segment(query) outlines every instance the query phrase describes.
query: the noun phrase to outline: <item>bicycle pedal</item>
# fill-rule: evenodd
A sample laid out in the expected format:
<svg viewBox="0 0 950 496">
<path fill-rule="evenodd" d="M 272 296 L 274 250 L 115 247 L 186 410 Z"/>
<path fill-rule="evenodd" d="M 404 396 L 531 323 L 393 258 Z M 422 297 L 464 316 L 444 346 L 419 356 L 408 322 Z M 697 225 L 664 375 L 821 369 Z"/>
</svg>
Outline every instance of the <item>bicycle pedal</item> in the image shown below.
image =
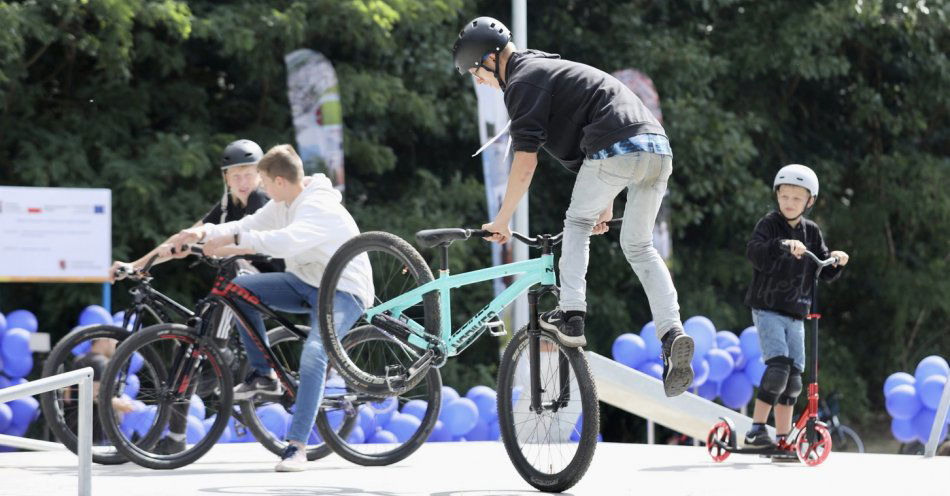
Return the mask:
<svg viewBox="0 0 950 496">
<path fill-rule="evenodd" d="M 508 332 L 504 322 L 504 321 L 498 319 L 487 322 L 485 325 L 491 336 L 499 337 L 508 335 Z"/>
<path fill-rule="evenodd" d="M 400 365 L 386 365 L 386 382 L 388 389 L 392 392 L 402 391 L 405 387 L 408 376 L 404 367 Z"/>
</svg>

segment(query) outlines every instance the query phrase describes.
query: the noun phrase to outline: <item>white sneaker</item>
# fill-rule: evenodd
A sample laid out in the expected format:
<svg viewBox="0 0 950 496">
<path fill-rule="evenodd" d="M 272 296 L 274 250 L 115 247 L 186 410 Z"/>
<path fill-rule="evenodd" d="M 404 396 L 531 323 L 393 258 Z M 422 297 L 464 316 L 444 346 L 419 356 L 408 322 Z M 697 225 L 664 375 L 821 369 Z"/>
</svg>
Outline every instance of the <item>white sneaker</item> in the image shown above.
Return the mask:
<svg viewBox="0 0 950 496">
<path fill-rule="evenodd" d="M 306 465 L 307 461 L 306 452 L 304 449 L 300 449 L 296 444 L 290 443 L 284 450 L 281 456 L 281 461 L 276 465 L 275 470 L 277 472 L 296 472 L 303 471 L 307 469 Z"/>
</svg>

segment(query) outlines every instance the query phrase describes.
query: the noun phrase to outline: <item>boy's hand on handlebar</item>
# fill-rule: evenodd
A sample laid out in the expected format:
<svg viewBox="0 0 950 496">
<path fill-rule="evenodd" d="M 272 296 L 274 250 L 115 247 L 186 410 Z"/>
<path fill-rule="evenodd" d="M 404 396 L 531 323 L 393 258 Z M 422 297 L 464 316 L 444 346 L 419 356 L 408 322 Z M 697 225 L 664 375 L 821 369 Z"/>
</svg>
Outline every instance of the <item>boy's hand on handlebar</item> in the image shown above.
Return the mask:
<svg viewBox="0 0 950 496">
<path fill-rule="evenodd" d="M 829 253 L 831 257 L 837 258 L 838 262 L 834 266 L 846 266 L 849 260 L 849 255 L 842 251 L 833 251 Z"/>
<path fill-rule="evenodd" d="M 114 261 L 110 269 L 109 276 L 109 282 L 112 283 L 125 278 L 132 274 L 136 270 L 133 265 L 134 264 L 118 261 Z"/>
<path fill-rule="evenodd" d="M 801 259 L 807 249 L 805 245 L 801 241 L 795 240 L 784 240 L 782 243 L 796 259 Z"/>
<path fill-rule="evenodd" d="M 600 214 L 592 231 L 592 235 L 601 235 L 609 231 L 609 226 L 606 224 L 613 218 L 612 213 L 612 206 L 611 206 Z"/>
<path fill-rule="evenodd" d="M 494 222 L 482 225 L 482 229 L 495 234 L 491 236 L 483 238 L 488 241 L 496 242 L 500 244 L 506 243 L 511 239 L 512 235 L 511 231 L 507 223 L 500 223 L 496 221 Z"/>
</svg>

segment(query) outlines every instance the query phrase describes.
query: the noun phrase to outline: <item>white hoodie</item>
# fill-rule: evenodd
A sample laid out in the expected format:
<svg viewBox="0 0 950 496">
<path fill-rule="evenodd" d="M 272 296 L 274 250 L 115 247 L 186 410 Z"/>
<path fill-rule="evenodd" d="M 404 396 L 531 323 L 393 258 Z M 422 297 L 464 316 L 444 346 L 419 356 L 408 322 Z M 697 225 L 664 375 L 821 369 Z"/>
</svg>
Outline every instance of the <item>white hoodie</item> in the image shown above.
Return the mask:
<svg viewBox="0 0 950 496">
<path fill-rule="evenodd" d="M 310 182 L 291 204 L 271 200 L 253 214 L 238 220 L 218 225 L 205 223 L 201 228 L 207 239 L 240 233 L 240 248 L 252 248 L 255 252 L 286 260 L 286 270 L 314 287 L 319 287 L 323 273 L 331 257 L 342 244 L 359 234 L 359 230 L 353 218 L 341 203 L 342 195 L 332 187 L 330 180 L 323 174 L 314 174 Z M 364 254 L 350 262 L 341 277 L 337 289 L 356 295 L 367 309 L 374 304 L 374 291 L 371 268 L 368 257 Z"/>
</svg>

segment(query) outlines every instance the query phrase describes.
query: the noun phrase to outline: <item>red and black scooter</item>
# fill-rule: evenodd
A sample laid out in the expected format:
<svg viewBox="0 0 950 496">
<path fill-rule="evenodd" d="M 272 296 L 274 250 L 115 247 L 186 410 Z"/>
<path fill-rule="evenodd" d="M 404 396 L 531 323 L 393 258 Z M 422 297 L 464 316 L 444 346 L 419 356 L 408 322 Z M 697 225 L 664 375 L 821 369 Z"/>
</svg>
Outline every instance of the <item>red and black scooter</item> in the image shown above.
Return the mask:
<svg viewBox="0 0 950 496">
<path fill-rule="evenodd" d="M 836 256 L 821 261 L 813 252 L 805 250 L 805 254 L 817 264 L 810 312 L 806 319 L 813 322 L 813 330 L 811 352 L 812 380 L 808 388 L 808 405 L 796 422 L 786 439 L 773 446 L 761 448 L 741 448 L 737 445 L 735 425 L 730 418 L 720 416 L 720 422 L 714 425 L 707 438 L 706 449 L 716 463 L 725 460 L 733 453 L 781 457 L 797 456 L 798 460 L 809 466 L 817 466 L 827 459 L 832 449 L 832 438 L 827 426 L 818 419 L 819 407 L 818 368 L 818 322 L 821 316 L 817 311 L 818 283 L 819 276 L 824 267 L 838 263 Z"/>
</svg>

